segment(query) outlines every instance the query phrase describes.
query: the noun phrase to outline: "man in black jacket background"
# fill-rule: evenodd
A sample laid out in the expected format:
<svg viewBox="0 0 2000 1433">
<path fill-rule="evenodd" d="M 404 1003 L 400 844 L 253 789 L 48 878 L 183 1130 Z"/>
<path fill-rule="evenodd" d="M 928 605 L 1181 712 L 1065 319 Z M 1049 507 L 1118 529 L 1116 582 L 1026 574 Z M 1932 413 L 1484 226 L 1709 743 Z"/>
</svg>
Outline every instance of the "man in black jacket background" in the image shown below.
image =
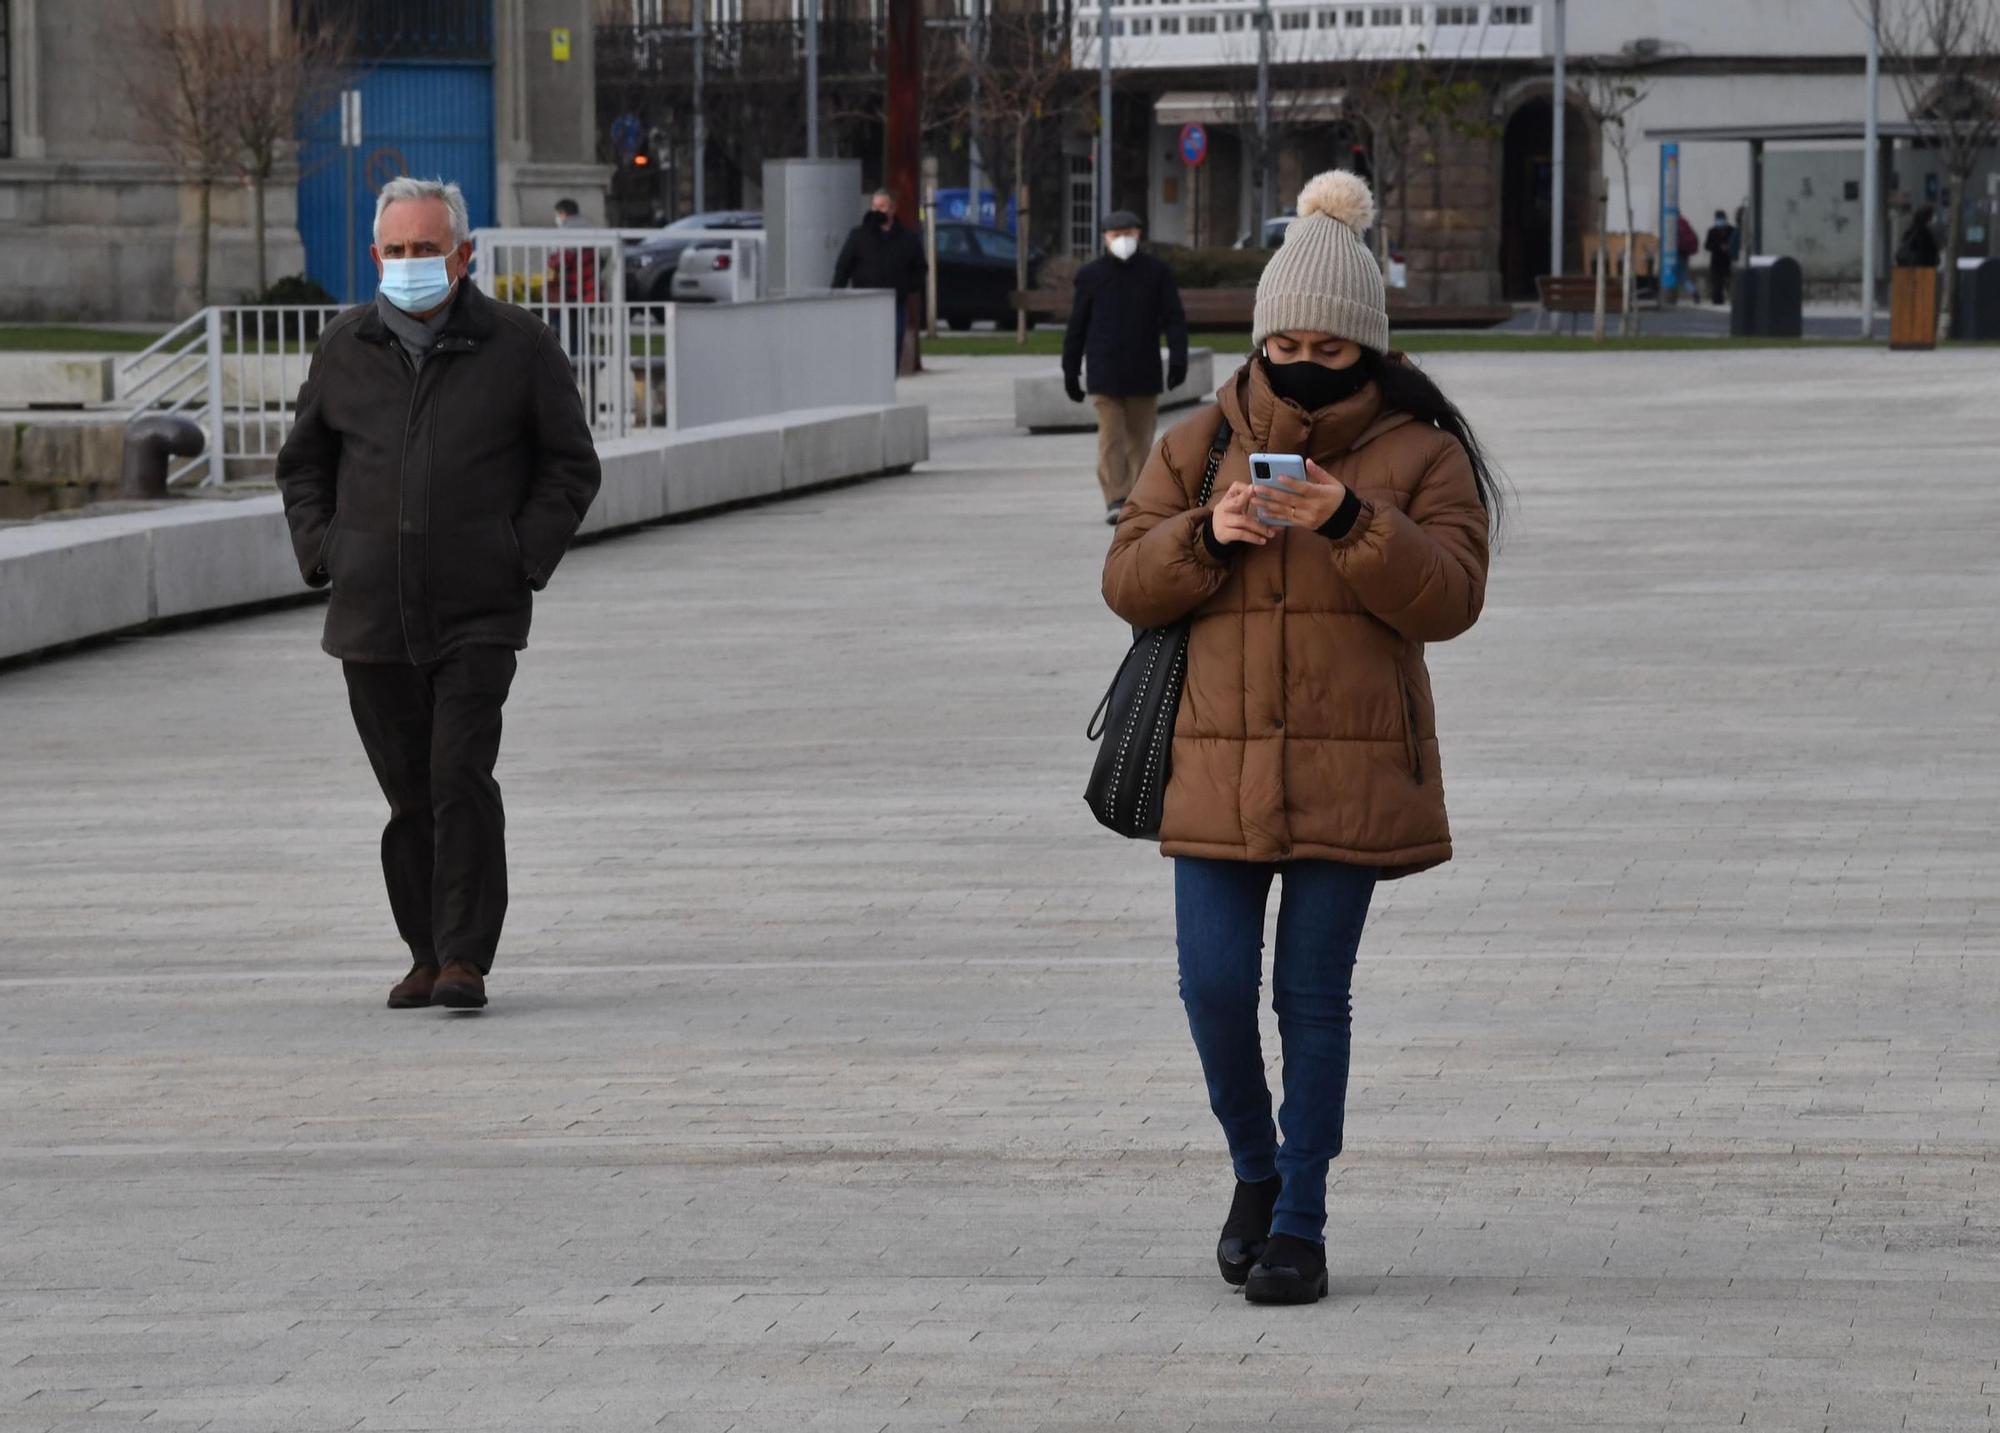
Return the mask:
<svg viewBox="0 0 2000 1433">
<path fill-rule="evenodd" d="M 1093 396 L 1098 418 L 1098 476 L 1109 522 L 1115 524 L 1151 450 L 1163 385 L 1159 347 L 1163 334 L 1169 351 L 1164 388 L 1178 387 L 1186 378 L 1189 342 L 1184 311 L 1174 276 L 1162 260 L 1139 249 L 1142 225 L 1136 214 L 1120 210 L 1108 215 L 1103 226 L 1106 251 L 1077 273 L 1062 357 L 1066 393 L 1074 402 Z"/>
<path fill-rule="evenodd" d="M 338 316 L 320 339 L 276 468 L 297 560 L 309 586 L 332 585 L 321 646 L 342 662 L 354 722 L 391 812 L 380 846 L 392 912 L 414 965 L 389 994 L 390 1008 L 482 1006 L 508 899 L 503 808 L 495 777 L 504 705 L 530 626 L 532 599 L 558 565 L 598 488 L 601 472 L 571 366 L 550 328 L 520 308 L 490 300 L 464 277 L 472 252 L 464 199 L 455 185 L 399 177 L 378 196 L 373 250 L 382 278 L 376 301 Z"/>
<path fill-rule="evenodd" d="M 895 356 L 900 371 L 906 327 L 907 305 L 911 296 L 923 291 L 928 267 L 923 244 L 916 231 L 902 225 L 896 218 L 894 197 L 888 190 L 878 190 L 870 199 L 870 211 L 847 238 L 837 258 L 832 283 L 832 288 L 885 289 L 895 294 Z"/>
</svg>

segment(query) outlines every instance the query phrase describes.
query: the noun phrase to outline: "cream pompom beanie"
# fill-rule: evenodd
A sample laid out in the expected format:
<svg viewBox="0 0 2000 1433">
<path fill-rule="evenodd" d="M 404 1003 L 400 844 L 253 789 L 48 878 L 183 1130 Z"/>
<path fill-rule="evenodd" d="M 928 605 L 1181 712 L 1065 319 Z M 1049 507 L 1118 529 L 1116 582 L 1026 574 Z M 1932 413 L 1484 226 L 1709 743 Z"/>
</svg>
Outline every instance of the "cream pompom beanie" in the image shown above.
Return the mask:
<svg viewBox="0 0 2000 1433">
<path fill-rule="evenodd" d="M 1319 174 L 1300 191 L 1296 218 L 1288 225 L 1282 244 L 1264 268 L 1256 291 L 1252 347 L 1260 346 L 1270 333 L 1285 331 L 1327 332 L 1382 353 L 1389 347 L 1389 325 L 1382 271 L 1362 238 L 1375 217 L 1375 202 L 1367 182 L 1353 173 L 1335 170 Z"/>
</svg>

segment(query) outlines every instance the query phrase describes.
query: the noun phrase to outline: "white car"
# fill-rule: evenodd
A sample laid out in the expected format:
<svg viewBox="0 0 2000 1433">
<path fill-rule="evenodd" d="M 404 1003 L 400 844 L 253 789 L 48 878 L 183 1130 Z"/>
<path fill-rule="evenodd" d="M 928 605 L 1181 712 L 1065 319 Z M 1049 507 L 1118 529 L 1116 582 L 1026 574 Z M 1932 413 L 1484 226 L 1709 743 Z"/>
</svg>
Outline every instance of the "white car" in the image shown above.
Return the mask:
<svg viewBox="0 0 2000 1433">
<path fill-rule="evenodd" d="M 671 294 L 675 302 L 727 303 L 736 301 L 739 296 L 754 297 L 754 280 L 752 276 L 735 272 L 737 261 L 734 241 L 726 238 L 704 238 L 692 242 L 680 255 L 672 281 Z"/>
</svg>

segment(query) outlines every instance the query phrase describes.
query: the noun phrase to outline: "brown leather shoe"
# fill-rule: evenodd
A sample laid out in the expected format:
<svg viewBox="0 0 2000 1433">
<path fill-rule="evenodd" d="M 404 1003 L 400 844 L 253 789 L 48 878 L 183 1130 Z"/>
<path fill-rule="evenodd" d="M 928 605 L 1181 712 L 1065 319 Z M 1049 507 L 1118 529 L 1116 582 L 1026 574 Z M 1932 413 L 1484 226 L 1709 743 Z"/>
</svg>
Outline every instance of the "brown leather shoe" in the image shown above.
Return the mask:
<svg viewBox="0 0 2000 1433">
<path fill-rule="evenodd" d="M 453 962 L 444 967 L 431 993 L 432 1004 L 452 1009 L 479 1009 L 487 1004 L 483 975 L 476 967 L 464 962 Z"/>
<path fill-rule="evenodd" d="M 435 964 L 416 962 L 408 974 L 391 989 L 387 1004 L 390 1009 L 426 1008 L 432 1003 L 434 985 L 440 972 Z"/>
</svg>

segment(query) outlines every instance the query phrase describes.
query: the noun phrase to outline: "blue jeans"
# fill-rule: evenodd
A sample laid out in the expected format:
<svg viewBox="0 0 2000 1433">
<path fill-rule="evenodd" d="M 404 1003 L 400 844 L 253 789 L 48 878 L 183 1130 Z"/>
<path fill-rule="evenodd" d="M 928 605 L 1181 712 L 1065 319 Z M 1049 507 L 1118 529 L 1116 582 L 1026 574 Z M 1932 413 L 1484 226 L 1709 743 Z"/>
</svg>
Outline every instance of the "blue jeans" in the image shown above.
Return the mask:
<svg viewBox="0 0 2000 1433">
<path fill-rule="evenodd" d="M 1351 1048 L 1351 990 L 1357 950 L 1377 876 L 1373 869 L 1325 861 L 1259 864 L 1182 857 L 1175 862 L 1180 991 L 1207 1082 L 1211 1108 L 1223 1128 L 1237 1179 L 1252 1182 L 1283 1176 L 1271 1230 L 1314 1241 L 1324 1239 L 1327 1167 L 1341 1151 Z M 1283 1100 L 1274 1126 L 1258 1028 L 1265 909 L 1272 879 L 1283 878 L 1273 973 L 1273 1003 L 1281 1039 Z"/>
</svg>

